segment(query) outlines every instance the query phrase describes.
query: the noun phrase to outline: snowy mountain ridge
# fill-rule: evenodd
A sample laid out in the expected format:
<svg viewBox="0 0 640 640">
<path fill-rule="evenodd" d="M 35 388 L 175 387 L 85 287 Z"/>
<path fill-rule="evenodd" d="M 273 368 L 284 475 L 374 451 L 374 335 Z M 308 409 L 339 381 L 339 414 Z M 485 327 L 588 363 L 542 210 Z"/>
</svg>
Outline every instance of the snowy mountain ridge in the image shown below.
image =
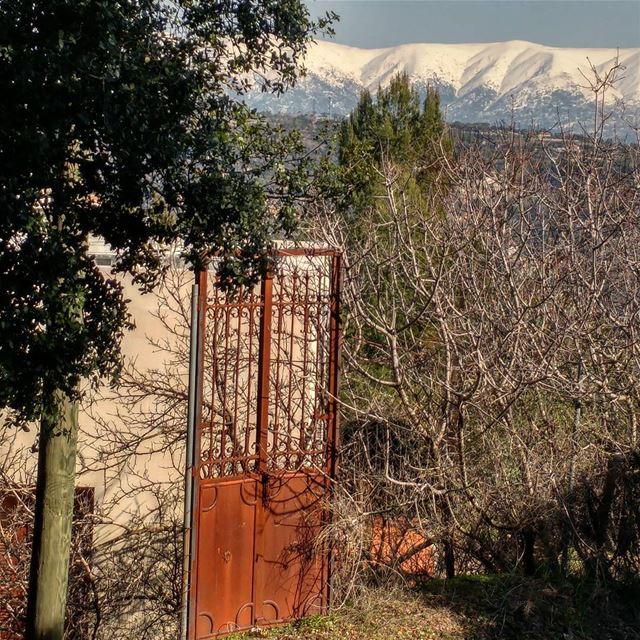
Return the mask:
<svg viewBox="0 0 640 640">
<path fill-rule="evenodd" d="M 294 89 L 277 98 L 256 92 L 250 96 L 250 105 L 273 112 L 286 113 L 323 113 L 343 116 L 355 105 L 359 91 L 364 88 L 374 91 L 380 86 L 385 86 L 395 74 L 405 71 L 413 82 L 423 89 L 430 85 L 438 87 L 448 120 L 487 121 L 502 119 L 512 113 L 519 119 L 534 118 L 544 125 L 558 116 L 558 109 L 565 112 L 569 119 L 581 118 L 592 112 L 593 95 L 588 88 L 589 81 L 594 79 L 593 67 L 601 77 L 619 60 L 621 67 L 617 72 L 615 85 L 607 92 L 607 103 L 613 104 L 622 102 L 633 111 L 640 107 L 640 49 L 576 49 L 551 47 L 523 41 L 474 44 L 409 44 L 380 49 L 363 49 L 319 40 L 308 48 L 304 63 L 308 73 Z"/>
</svg>

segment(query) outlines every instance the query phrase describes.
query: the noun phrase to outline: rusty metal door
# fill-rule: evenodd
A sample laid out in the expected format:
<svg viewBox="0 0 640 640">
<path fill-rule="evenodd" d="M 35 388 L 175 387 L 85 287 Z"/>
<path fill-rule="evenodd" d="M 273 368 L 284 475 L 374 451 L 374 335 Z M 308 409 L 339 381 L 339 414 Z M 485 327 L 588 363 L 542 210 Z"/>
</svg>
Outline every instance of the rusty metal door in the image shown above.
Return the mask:
<svg viewBox="0 0 640 640">
<path fill-rule="evenodd" d="M 275 624 L 326 610 L 329 596 L 330 548 L 318 535 L 326 518 L 330 484 L 334 475 L 337 443 L 337 382 L 339 339 L 339 290 L 340 256 L 333 251 L 290 250 L 278 252 L 272 272 L 256 287 L 225 295 L 215 285 L 213 272 L 200 274 L 199 301 L 200 335 L 199 393 L 195 450 L 192 554 L 189 607 L 189 639 L 212 638 L 230 632 Z"/>
</svg>

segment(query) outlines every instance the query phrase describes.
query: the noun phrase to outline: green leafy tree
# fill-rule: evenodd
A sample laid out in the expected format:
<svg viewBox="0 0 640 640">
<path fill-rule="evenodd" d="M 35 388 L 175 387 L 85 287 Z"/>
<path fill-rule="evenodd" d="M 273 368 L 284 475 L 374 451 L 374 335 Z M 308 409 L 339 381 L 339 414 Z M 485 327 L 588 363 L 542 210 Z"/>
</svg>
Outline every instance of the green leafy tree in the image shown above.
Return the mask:
<svg viewBox="0 0 640 640">
<path fill-rule="evenodd" d="M 388 195 L 392 173 L 394 183 L 400 186 L 402 198 L 412 202 L 411 215 L 424 218 L 430 217 L 438 203 L 434 194 L 446 187 L 442 170 L 444 158 L 452 153 L 452 143 L 444 124 L 438 92 L 429 87 L 423 100 L 418 89 L 411 83 L 407 74 L 402 73 L 393 77 L 387 87 L 378 89 L 375 100 L 368 91 L 362 92 L 358 104 L 342 125 L 339 135 L 338 162 L 335 195 L 338 211 L 349 229 L 347 238 L 352 244 L 356 254 L 371 240 L 371 229 L 376 228 L 376 242 L 391 246 L 395 243 L 391 237 L 396 231 L 393 220 L 394 212 L 389 210 Z M 411 295 L 412 282 L 408 282 L 395 286 L 408 287 L 407 295 Z M 363 295 L 379 296 L 380 290 L 374 290 Z M 401 327 L 406 319 L 398 318 L 398 323 Z M 386 266 L 378 265 L 382 274 Z"/>
<path fill-rule="evenodd" d="M 387 87 L 378 89 L 375 100 L 367 90 L 362 92 L 358 104 L 342 125 L 339 133 L 338 166 L 335 172 L 335 189 L 336 207 L 348 231 L 345 238 L 351 247 L 353 255 L 364 255 L 372 242 L 389 247 L 395 246 L 396 229 L 395 212 L 389 208 L 388 192 L 392 182 L 399 188 L 403 199 L 411 203 L 412 216 L 425 219 L 432 216 L 439 200 L 436 195 L 446 188 L 442 166 L 444 158 L 452 153 L 452 142 L 445 127 L 437 91 L 429 87 L 423 100 L 418 89 L 411 83 L 407 74 L 402 73 L 393 77 Z M 392 264 L 375 265 L 382 281 L 395 294 L 411 298 L 414 282 L 394 282 L 386 270 L 392 269 Z M 381 289 L 377 287 L 370 291 L 363 290 L 360 296 L 376 298 L 381 295 Z M 398 316 L 397 325 L 402 327 L 409 319 Z M 383 336 L 369 336 L 371 340 L 385 341 Z M 428 323 L 421 328 L 429 333 Z"/>
<path fill-rule="evenodd" d="M 224 272 L 231 279 L 252 278 L 272 237 L 292 228 L 294 199 L 305 186 L 305 169 L 294 161 L 298 141 L 295 135 L 281 136 L 242 104 L 242 95 L 257 80 L 266 91 L 281 92 L 294 83 L 306 45 L 317 29 L 328 27 L 330 16 L 313 24 L 301 0 L 237 1 L 174 0 L 0 0 L 0 343 L 0 405 L 10 410 L 17 421 L 40 419 L 39 468 L 27 636 L 34 638 L 61 638 L 66 587 L 77 426 L 76 406 L 81 380 L 116 376 L 120 366 L 120 342 L 127 325 L 126 303 L 119 284 L 99 270 L 87 249 L 90 235 L 101 236 L 117 251 L 116 271 L 132 274 L 141 287 L 152 288 L 162 273 L 163 252 L 170 243 L 181 241 L 185 259 L 200 267 L 213 250 L 225 255 Z"/>
<path fill-rule="evenodd" d="M 341 178 L 340 192 L 344 194 L 342 202 L 344 208 L 351 208 L 356 219 L 360 210 L 371 204 L 372 200 L 379 190 L 381 181 L 380 170 L 383 161 L 390 162 L 406 171 L 411 184 L 423 192 L 428 189 L 431 178 L 436 173 L 441 152 L 450 153 L 452 145 L 446 133 L 437 91 L 429 87 L 423 101 L 417 88 L 411 85 L 408 75 L 398 73 L 385 88 L 379 88 L 375 100 L 367 89 L 362 92 L 357 106 L 343 123 L 340 131 L 338 156 Z"/>
</svg>

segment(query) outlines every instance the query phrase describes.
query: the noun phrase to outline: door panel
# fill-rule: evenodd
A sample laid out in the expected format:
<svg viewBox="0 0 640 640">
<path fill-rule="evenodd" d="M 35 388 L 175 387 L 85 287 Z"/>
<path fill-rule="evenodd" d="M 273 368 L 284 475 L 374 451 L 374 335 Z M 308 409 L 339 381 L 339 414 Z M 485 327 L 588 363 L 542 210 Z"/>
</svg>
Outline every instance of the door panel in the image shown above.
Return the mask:
<svg viewBox="0 0 640 640">
<path fill-rule="evenodd" d="M 310 608 L 316 612 L 326 607 L 326 547 L 319 539 L 324 510 L 325 484 L 322 478 L 307 474 L 284 474 L 271 479 L 267 486 L 267 498 L 263 507 L 260 550 L 256 558 L 256 616 L 258 624 L 266 624 L 281 620 L 301 617 L 307 614 Z"/>
<path fill-rule="evenodd" d="M 253 548 L 258 484 L 256 480 L 239 479 L 230 481 L 202 483 L 200 487 L 199 535 L 196 555 L 204 560 L 198 566 L 196 601 L 196 638 L 206 638 L 221 633 L 253 626 L 253 584 L 254 552 Z"/>
</svg>

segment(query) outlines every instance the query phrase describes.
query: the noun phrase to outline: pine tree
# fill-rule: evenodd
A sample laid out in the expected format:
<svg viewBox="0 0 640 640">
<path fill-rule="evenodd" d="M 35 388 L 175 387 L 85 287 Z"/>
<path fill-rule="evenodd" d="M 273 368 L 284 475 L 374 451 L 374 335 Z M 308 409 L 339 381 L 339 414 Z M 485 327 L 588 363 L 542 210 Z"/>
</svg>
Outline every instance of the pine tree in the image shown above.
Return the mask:
<svg viewBox="0 0 640 640">
<path fill-rule="evenodd" d="M 419 90 L 412 85 L 406 72 L 395 76 L 386 88 L 378 88 L 375 100 L 367 89 L 361 93 L 358 104 L 342 125 L 340 132 L 338 158 L 341 174 L 342 204 L 345 214 L 348 209 L 355 218 L 364 207 L 371 205 L 380 186 L 379 170 L 382 162 L 390 162 L 404 170 L 409 181 L 407 187 L 425 193 L 437 170 L 443 154 L 451 154 L 452 144 L 447 132 L 440 106 L 440 98 L 436 89 L 429 87 L 425 99 L 421 100 Z"/>
<path fill-rule="evenodd" d="M 405 73 L 392 78 L 388 87 L 379 89 L 374 100 L 367 91 L 341 128 L 338 175 L 338 226 L 340 242 L 344 242 L 350 284 L 344 303 L 354 320 L 345 333 L 345 349 L 349 371 L 345 405 L 358 410 L 342 422 L 342 433 L 347 442 L 355 433 L 364 442 L 371 460 L 384 460 L 390 446 L 396 459 L 402 459 L 404 451 L 413 447 L 412 433 L 421 428 L 419 413 L 407 410 L 406 388 L 413 390 L 411 384 L 400 380 L 407 373 L 400 355 L 410 353 L 416 366 L 409 377 L 424 367 L 438 366 L 438 334 L 433 315 L 424 312 L 430 307 L 429 296 L 425 292 L 436 278 L 432 266 L 446 260 L 441 244 L 430 245 L 430 239 L 440 237 L 435 231 L 443 222 L 442 194 L 448 189 L 441 172 L 443 160 L 453 149 L 442 114 L 438 92 L 430 86 L 424 99 Z M 440 541 L 448 575 L 453 575 L 455 567 L 454 547 L 446 525 Z M 367 415 L 367 401 L 373 391 L 386 430 L 385 443 L 377 434 L 377 415 Z M 386 489 L 382 483 L 378 496 L 372 499 L 371 512 L 387 512 Z M 451 522 L 446 500 L 439 500 L 436 508 L 445 524 Z M 426 452 L 425 466 L 438 458 Z M 409 401 L 420 404 L 418 395 Z M 389 425 L 398 426 L 396 434 Z M 369 422 L 361 422 L 363 413 Z"/>
</svg>

